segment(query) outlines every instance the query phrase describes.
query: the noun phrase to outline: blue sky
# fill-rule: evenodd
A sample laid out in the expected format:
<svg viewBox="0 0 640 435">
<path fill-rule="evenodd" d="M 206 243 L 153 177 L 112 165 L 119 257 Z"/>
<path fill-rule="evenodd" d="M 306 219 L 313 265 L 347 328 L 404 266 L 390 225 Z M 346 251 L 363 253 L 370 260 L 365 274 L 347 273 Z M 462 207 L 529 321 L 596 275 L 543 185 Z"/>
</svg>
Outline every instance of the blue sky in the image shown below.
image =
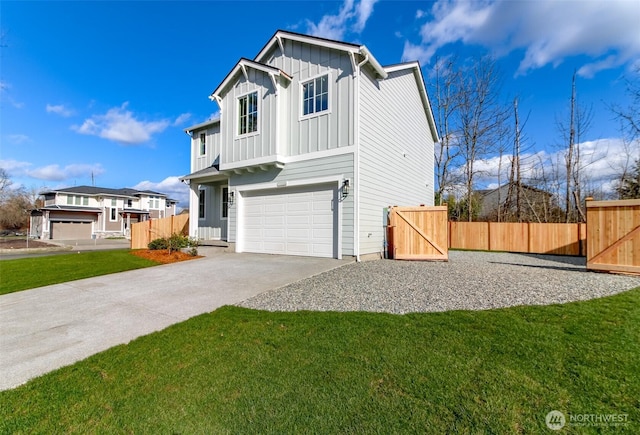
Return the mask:
<svg viewBox="0 0 640 435">
<path fill-rule="evenodd" d="M 383 66 L 407 60 L 420 60 L 427 83 L 436 59 L 454 55 L 459 58 L 488 53 L 496 56 L 505 79 L 503 97 L 506 102 L 518 95 L 522 116 L 530 115 L 525 131 L 529 153 L 549 156 L 558 152 L 557 118 L 567 115 L 573 70 L 578 72 L 577 86 L 580 103 L 593 108 L 594 119 L 582 146 L 599 157 L 588 171 L 606 182 L 620 161 L 620 128 L 606 104 L 626 102 L 624 77 L 629 78 L 640 64 L 640 1 L 519 1 L 497 2 L 345 0 L 341 1 L 199 1 L 195 2 L 143 1 L 2 2 L 0 22 L 2 36 L 0 82 L 0 166 L 7 170 L 16 186 L 39 189 L 91 184 L 112 188 L 129 187 L 159 190 L 187 204 L 186 188 L 177 178 L 189 172 L 189 139 L 183 128 L 208 120 L 219 108 L 207 98 L 241 57 L 253 58 L 278 28 L 366 45 Z M 488 160 L 486 174 L 478 181 L 485 186 L 495 184 L 495 161 Z"/>
</svg>

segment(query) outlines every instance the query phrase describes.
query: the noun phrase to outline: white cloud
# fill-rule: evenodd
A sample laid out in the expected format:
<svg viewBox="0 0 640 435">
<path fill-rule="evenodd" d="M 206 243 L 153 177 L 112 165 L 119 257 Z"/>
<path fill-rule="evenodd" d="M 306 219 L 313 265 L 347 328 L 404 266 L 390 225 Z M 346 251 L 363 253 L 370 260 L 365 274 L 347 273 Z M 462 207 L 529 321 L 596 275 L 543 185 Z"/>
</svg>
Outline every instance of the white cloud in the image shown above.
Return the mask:
<svg viewBox="0 0 640 435">
<path fill-rule="evenodd" d="M 580 165 L 583 182 L 590 186 L 598 187 L 603 193 L 612 193 L 617 179 L 625 166 L 631 164 L 640 157 L 640 144 L 636 143 L 626 147 L 622 139 L 616 138 L 608 138 L 582 142 L 578 146 L 580 152 Z M 554 178 L 554 174 L 559 174 L 559 184 L 565 175 L 564 160 L 565 150 L 559 150 L 552 153 L 542 151 L 535 153 L 526 153 L 521 156 L 521 171 L 524 183 L 536 185 L 543 170 L 549 181 Z M 508 181 L 510 166 L 510 155 L 504 155 L 501 168 L 499 156 L 494 156 L 483 160 L 479 160 L 474 163 L 474 168 L 478 172 L 475 178 L 477 189 L 496 188 L 500 184 L 504 184 Z M 462 167 L 454 173 L 460 177 Z M 499 183 L 498 178 L 499 172 L 501 174 Z"/>
<path fill-rule="evenodd" d="M 481 0 L 472 2 L 457 0 L 438 0 L 427 14 L 419 10 L 416 18 L 432 17 L 420 29 L 421 42 L 417 43 L 405 41 L 404 60 L 416 59 L 427 64 L 438 50 L 448 44 L 459 42 L 466 44 L 483 46 L 493 51 L 498 57 L 516 50 L 525 50 L 517 72 L 522 74 L 549 64 L 556 66 L 569 56 L 589 55 L 594 61 L 580 67 L 579 74 L 585 77 L 591 77 L 599 71 L 631 63 L 640 56 L 640 39 L 638 35 L 638 18 L 640 14 L 640 3 L 636 1 L 613 0 L 608 2 L 592 1 L 577 2 L 548 0 L 528 1 Z"/>
<path fill-rule="evenodd" d="M 344 36 L 347 32 L 361 33 L 366 26 L 366 23 L 373 12 L 373 7 L 378 0 L 345 0 L 337 15 L 324 15 L 317 24 L 307 20 L 307 30 L 310 35 L 336 40 L 343 40 Z"/>
<path fill-rule="evenodd" d="M 68 165 L 62 168 L 57 164 L 52 164 L 42 167 L 24 171 L 24 175 L 41 180 L 52 181 L 62 181 L 77 178 L 87 178 L 100 175 L 105 172 L 100 164 L 74 164 Z"/>
<path fill-rule="evenodd" d="M 151 139 L 152 135 L 163 131 L 172 123 L 165 119 L 154 121 L 143 121 L 135 118 L 132 112 L 127 110 L 128 102 L 125 102 L 122 106 L 110 109 L 104 115 L 95 115 L 90 118 L 85 120 L 81 126 L 73 126 L 72 129 L 82 134 L 93 135 L 127 145 L 133 145 L 147 142 Z"/>
<path fill-rule="evenodd" d="M 132 187 L 135 189 L 142 190 L 150 190 L 165 194 L 170 198 L 177 200 L 181 208 L 189 208 L 189 186 L 180 181 L 178 176 L 170 176 L 159 182 L 143 181 Z"/>
<path fill-rule="evenodd" d="M 0 160 L 0 167 L 6 171 L 12 176 L 17 176 L 22 175 L 27 168 L 32 165 L 31 163 L 18 161 L 10 159 L 12 160 Z"/>
<path fill-rule="evenodd" d="M 179 126 L 183 124 L 188 121 L 191 117 L 192 115 L 189 113 L 182 113 L 184 114 L 180 114 L 175 120 L 174 119 L 173 126 Z"/>
<path fill-rule="evenodd" d="M 105 171 L 101 164 L 72 164 L 62 167 L 57 164 L 52 164 L 32 169 L 33 163 L 13 160 L 0 160 L 0 167 L 6 170 L 11 177 L 22 178 L 27 177 L 49 181 L 61 181 L 76 178 L 87 178 L 103 174 Z"/>
<path fill-rule="evenodd" d="M 47 113 L 52 113 L 57 114 L 64 117 L 69 117 L 73 115 L 74 114 L 73 110 L 67 108 L 63 105 L 55 105 L 47 104 L 45 109 Z"/>
</svg>

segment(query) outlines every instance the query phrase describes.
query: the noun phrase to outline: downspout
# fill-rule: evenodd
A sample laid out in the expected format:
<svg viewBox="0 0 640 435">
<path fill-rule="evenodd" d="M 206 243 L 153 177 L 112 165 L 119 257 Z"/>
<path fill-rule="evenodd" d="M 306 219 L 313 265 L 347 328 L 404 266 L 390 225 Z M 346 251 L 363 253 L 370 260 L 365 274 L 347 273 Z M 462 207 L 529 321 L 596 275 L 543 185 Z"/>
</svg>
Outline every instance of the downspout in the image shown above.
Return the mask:
<svg viewBox="0 0 640 435">
<path fill-rule="evenodd" d="M 354 183 L 354 187 L 352 190 L 354 193 L 354 251 L 357 261 L 361 262 L 360 253 L 360 248 L 359 244 L 360 238 L 360 223 L 359 219 L 360 215 L 359 187 L 360 169 L 360 161 L 359 157 L 360 145 L 360 72 L 363 65 L 369 61 L 369 56 L 367 52 L 363 60 L 357 64 L 354 72 L 356 85 L 354 98 L 355 126 L 354 138 L 355 142 L 354 161 L 355 159 Z"/>
</svg>

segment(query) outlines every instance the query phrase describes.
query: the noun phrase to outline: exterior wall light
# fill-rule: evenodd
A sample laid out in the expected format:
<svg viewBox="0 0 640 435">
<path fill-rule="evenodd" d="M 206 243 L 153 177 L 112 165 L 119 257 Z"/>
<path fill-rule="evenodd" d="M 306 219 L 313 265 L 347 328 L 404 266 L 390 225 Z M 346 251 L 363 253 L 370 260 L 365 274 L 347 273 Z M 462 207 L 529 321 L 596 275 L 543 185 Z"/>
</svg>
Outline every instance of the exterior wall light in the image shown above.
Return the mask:
<svg viewBox="0 0 640 435">
<path fill-rule="evenodd" d="M 342 199 L 346 198 L 348 196 L 350 188 L 350 184 L 349 179 L 345 179 L 342 184 L 342 189 L 341 187 L 342 193 Z"/>
<path fill-rule="evenodd" d="M 235 196 L 235 192 L 233 191 L 229 191 L 227 197 L 227 201 L 229 206 L 233 205 Z"/>
</svg>

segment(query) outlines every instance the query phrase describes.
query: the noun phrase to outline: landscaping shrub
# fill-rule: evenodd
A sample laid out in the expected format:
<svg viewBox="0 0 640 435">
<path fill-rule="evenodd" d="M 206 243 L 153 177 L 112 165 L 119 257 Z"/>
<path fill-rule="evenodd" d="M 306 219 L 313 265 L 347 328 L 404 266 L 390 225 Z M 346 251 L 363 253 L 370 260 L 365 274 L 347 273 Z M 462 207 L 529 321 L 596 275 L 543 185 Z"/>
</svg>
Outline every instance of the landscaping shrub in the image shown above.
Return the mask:
<svg viewBox="0 0 640 435">
<path fill-rule="evenodd" d="M 151 241 L 148 245 L 148 249 L 153 250 L 159 250 L 168 249 L 168 239 L 164 238 L 159 238 Z"/>
</svg>

